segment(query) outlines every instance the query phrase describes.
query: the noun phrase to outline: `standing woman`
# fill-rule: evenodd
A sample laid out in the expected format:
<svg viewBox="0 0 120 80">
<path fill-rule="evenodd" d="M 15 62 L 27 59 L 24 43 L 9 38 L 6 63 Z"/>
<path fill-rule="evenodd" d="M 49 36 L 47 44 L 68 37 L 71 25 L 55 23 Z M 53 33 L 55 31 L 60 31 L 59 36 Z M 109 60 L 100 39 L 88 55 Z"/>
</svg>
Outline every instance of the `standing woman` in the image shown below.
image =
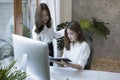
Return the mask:
<svg viewBox="0 0 120 80">
<path fill-rule="evenodd" d="M 67 58 L 71 60 L 72 61 L 71 63 L 67 63 L 63 61 L 59 62 L 60 61 L 55 61 L 56 63 L 61 64 L 64 66 L 66 66 L 81 70 L 81 69 L 85 69 L 84 68 L 87 63 L 87 59 L 88 60 L 90 54 L 90 50 L 89 46 L 85 41 L 85 39 L 83 35 L 82 31 L 78 22 L 76 21 L 72 21 L 70 22 L 69 22 L 67 26 L 66 25 L 64 40 L 65 46 L 64 44 L 64 49 L 62 57 L 65 58 Z"/>
<path fill-rule="evenodd" d="M 43 3 L 42 3 L 36 8 L 35 19 L 35 24 L 32 30 L 32 35 L 33 39 L 39 40 L 44 42 L 48 43 L 49 49 L 49 54 L 50 56 L 54 56 L 53 46 L 52 42 L 53 38 L 57 38 L 56 39 L 61 37 L 64 36 L 64 30 L 58 31 L 59 32 L 55 32 L 54 33 L 51 19 L 51 15 L 48 7 L 47 4 Z"/>
</svg>

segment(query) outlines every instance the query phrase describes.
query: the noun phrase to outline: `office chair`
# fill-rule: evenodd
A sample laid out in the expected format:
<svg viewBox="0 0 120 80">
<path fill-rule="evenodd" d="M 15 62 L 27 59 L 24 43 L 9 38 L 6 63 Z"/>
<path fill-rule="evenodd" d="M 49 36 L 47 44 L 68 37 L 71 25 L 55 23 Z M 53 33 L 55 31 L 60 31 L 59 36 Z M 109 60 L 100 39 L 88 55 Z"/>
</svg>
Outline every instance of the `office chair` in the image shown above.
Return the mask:
<svg viewBox="0 0 120 80">
<path fill-rule="evenodd" d="M 85 69 L 90 70 L 91 66 L 91 64 L 93 56 L 93 47 L 92 42 L 88 42 L 88 44 L 90 47 L 90 53 L 89 57 L 87 61 L 87 65 L 86 63 Z"/>
</svg>

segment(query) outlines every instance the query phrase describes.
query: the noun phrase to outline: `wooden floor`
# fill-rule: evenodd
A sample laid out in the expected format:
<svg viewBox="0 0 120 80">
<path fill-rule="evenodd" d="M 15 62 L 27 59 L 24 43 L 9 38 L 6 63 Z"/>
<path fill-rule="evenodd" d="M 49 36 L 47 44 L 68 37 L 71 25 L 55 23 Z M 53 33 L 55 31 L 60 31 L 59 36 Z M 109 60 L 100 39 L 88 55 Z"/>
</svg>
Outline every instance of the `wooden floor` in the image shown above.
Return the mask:
<svg viewBox="0 0 120 80">
<path fill-rule="evenodd" d="M 120 60 L 116 60 L 106 59 L 95 59 L 95 57 L 92 61 L 91 68 L 93 70 L 99 70 L 104 71 L 115 72 L 119 72 L 120 74 Z"/>
</svg>

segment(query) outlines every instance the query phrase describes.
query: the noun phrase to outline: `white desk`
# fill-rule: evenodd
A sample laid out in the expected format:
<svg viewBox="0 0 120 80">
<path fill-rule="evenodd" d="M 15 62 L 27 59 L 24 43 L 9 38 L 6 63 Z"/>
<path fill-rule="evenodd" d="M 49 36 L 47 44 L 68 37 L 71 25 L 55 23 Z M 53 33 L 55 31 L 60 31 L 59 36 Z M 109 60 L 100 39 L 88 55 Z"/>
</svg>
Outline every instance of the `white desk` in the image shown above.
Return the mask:
<svg viewBox="0 0 120 80">
<path fill-rule="evenodd" d="M 55 67 L 50 67 L 50 72 L 51 80 L 120 80 L 120 73 L 106 72 L 102 71 L 88 70 L 78 70 L 70 68 Z"/>
<path fill-rule="evenodd" d="M 120 80 L 120 73 L 107 72 L 100 71 L 100 80 Z"/>
</svg>

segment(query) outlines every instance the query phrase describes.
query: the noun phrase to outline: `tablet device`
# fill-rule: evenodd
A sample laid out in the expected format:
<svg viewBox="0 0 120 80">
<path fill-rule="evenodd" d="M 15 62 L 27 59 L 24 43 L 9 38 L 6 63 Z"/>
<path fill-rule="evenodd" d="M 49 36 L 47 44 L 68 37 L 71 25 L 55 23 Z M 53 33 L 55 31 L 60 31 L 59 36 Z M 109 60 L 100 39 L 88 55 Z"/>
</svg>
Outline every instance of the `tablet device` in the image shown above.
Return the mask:
<svg viewBox="0 0 120 80">
<path fill-rule="evenodd" d="M 68 63 L 68 62 L 72 62 L 70 59 L 66 58 L 59 57 L 55 58 L 51 57 L 50 60 L 51 61 L 61 61 L 62 60 Z"/>
</svg>

